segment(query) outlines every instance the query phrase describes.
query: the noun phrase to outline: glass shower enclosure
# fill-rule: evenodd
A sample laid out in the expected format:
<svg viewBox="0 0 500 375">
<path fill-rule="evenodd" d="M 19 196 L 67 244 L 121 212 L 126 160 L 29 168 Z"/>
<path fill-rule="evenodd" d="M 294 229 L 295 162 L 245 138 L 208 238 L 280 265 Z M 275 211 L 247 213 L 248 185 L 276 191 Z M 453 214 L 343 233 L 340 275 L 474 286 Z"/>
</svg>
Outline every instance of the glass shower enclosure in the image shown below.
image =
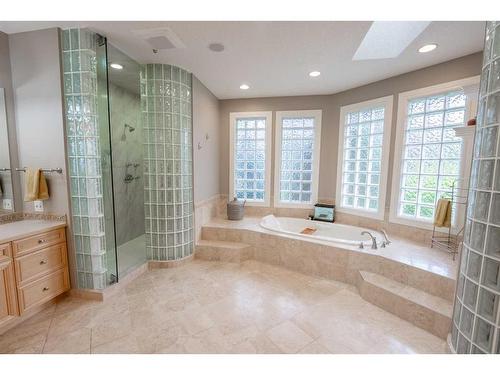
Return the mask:
<svg viewBox="0 0 500 375">
<path fill-rule="evenodd" d="M 86 289 L 103 289 L 146 261 L 144 231 L 144 190 L 142 174 L 142 133 L 140 120 L 139 65 L 112 45 L 107 44 L 107 39 L 87 29 L 68 29 L 61 32 L 67 144 L 71 201 L 71 228 L 73 236 L 78 287 Z"/>
<path fill-rule="evenodd" d="M 164 64 L 150 64 L 140 65 L 101 36 L 87 29 L 70 29 L 61 31 L 67 149 L 71 202 L 71 228 L 76 260 L 76 274 L 79 289 L 104 289 L 146 262 L 170 262 L 193 255 L 194 244 L 192 144 L 192 74 L 176 66 Z"/>
</svg>

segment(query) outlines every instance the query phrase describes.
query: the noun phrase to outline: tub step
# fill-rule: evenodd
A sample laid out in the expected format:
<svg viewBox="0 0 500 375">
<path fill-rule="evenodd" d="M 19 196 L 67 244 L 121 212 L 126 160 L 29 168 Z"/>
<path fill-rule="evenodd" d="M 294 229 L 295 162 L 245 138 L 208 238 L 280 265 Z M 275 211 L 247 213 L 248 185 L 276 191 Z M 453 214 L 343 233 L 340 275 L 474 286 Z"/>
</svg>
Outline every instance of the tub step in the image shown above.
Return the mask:
<svg viewBox="0 0 500 375">
<path fill-rule="evenodd" d="M 253 250 L 252 246 L 244 243 L 212 240 L 201 240 L 196 244 L 195 255 L 195 259 L 200 259 L 214 261 L 237 262 L 241 262 L 250 259 L 253 254 Z"/>
<path fill-rule="evenodd" d="M 445 340 L 450 330 L 452 313 L 452 303 L 446 300 L 380 275 L 365 271 L 360 271 L 360 279 L 359 290 L 362 298 L 379 307 Z"/>
</svg>

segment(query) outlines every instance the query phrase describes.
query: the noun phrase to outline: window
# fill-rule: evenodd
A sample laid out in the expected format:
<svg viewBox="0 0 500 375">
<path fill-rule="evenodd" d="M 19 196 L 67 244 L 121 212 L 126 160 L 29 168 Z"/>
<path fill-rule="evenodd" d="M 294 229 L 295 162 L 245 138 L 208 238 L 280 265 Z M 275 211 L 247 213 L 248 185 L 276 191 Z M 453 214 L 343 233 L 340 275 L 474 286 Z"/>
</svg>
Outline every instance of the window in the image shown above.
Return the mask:
<svg viewBox="0 0 500 375">
<path fill-rule="evenodd" d="M 336 205 L 339 212 L 346 212 L 380 219 L 384 218 L 386 183 L 387 179 L 393 96 L 388 96 L 382 98 L 342 107 L 340 117 L 338 166 L 337 173 Z"/>
<path fill-rule="evenodd" d="M 230 113 L 230 191 L 231 197 L 246 200 L 248 205 L 265 206 L 269 206 L 270 200 L 271 147 L 272 121 L 272 116 L 271 112 L 244 112 L 242 113 Z"/>
<path fill-rule="evenodd" d="M 468 103 L 463 87 L 471 82 L 471 78 L 400 94 L 399 98 L 398 121 L 393 178 L 391 213 L 390 217 L 391 221 L 406 224 L 418 225 L 427 228 L 432 226 L 437 200 L 443 197 L 450 198 L 453 184 L 460 189 L 463 174 L 462 157 L 462 138 L 456 137 L 454 127 L 463 126 L 466 120 Z M 455 207 L 453 217 L 456 218 Z"/>
<path fill-rule="evenodd" d="M 317 200 L 321 130 L 321 110 L 311 110 L 307 111 L 276 111 L 276 125 L 275 172 L 274 207 L 301 207 L 308 208 L 315 204 Z"/>
</svg>

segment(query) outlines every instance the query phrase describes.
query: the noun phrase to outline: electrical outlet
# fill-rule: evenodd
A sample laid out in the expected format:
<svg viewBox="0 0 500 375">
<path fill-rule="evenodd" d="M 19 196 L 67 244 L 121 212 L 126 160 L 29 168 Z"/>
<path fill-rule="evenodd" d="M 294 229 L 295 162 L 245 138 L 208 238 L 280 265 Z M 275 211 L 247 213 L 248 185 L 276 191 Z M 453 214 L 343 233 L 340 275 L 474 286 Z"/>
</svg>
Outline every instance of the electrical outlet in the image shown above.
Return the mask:
<svg viewBox="0 0 500 375">
<path fill-rule="evenodd" d="M 6 210 L 12 210 L 12 200 L 10 199 L 3 199 L 2 206 L 3 209 Z"/>
<path fill-rule="evenodd" d="M 43 212 L 44 210 L 43 201 L 37 200 L 38 201 L 34 201 L 34 210 L 38 212 Z"/>
</svg>

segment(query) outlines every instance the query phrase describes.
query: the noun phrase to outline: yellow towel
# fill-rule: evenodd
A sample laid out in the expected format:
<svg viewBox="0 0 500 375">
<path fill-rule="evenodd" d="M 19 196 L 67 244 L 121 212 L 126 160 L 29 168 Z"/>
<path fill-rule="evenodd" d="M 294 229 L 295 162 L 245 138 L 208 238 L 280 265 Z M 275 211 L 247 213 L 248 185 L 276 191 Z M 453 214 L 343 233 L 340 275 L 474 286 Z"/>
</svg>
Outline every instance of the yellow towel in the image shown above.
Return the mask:
<svg viewBox="0 0 500 375">
<path fill-rule="evenodd" d="M 49 197 L 48 188 L 45 177 L 43 173 L 40 169 L 32 168 L 27 168 L 25 178 L 25 195 L 24 199 L 26 202 L 38 200 L 47 200 Z"/>
<path fill-rule="evenodd" d="M 451 214 L 452 208 L 450 199 L 439 199 L 436 206 L 436 210 L 434 220 L 434 225 L 438 227 L 451 227 Z"/>
</svg>

